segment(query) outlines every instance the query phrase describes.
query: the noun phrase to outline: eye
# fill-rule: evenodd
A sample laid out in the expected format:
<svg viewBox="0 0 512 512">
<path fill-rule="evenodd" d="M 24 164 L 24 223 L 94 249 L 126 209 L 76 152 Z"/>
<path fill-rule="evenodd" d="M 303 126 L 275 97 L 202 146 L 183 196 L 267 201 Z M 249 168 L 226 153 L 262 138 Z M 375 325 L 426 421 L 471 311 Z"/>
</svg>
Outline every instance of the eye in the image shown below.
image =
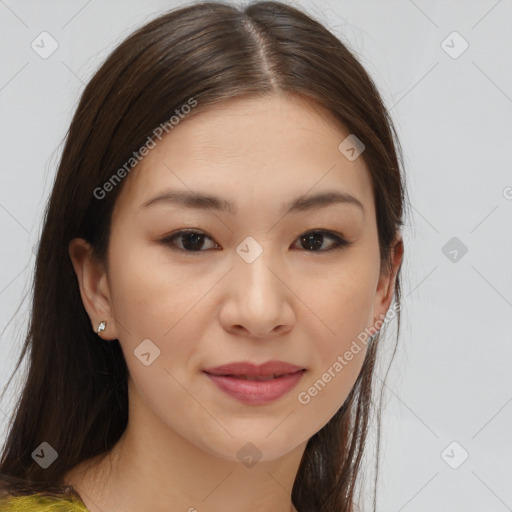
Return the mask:
<svg viewBox="0 0 512 512">
<path fill-rule="evenodd" d="M 201 252 L 201 248 L 203 248 L 205 239 L 213 240 L 203 232 L 187 230 L 181 230 L 174 234 L 161 240 L 162 244 L 170 246 L 173 249 L 179 250 L 183 252 Z M 178 240 L 182 241 L 182 246 L 177 248 L 174 240 Z M 213 243 L 216 248 L 220 247 L 217 243 Z"/>
<path fill-rule="evenodd" d="M 307 252 L 326 252 L 347 247 L 352 244 L 341 236 L 329 231 L 321 230 L 313 230 L 300 235 L 297 240 Z M 212 240 L 214 249 L 222 248 L 213 239 L 201 231 L 186 230 L 182 230 L 164 238 L 160 242 L 164 245 L 169 246 L 174 250 L 185 252 L 201 252 L 205 245 L 205 239 Z M 330 248 L 326 249 L 320 249 L 324 244 L 325 239 L 329 239 L 333 241 Z M 182 242 L 178 245 L 176 241 Z"/>
<path fill-rule="evenodd" d="M 308 252 L 326 252 L 337 249 L 341 249 L 352 244 L 341 236 L 328 231 L 318 230 L 314 230 L 300 235 L 299 240 L 301 244 L 306 250 Z M 316 250 L 322 247 L 325 239 L 332 239 L 334 242 L 330 248 L 321 250 Z M 309 249 L 310 247 L 314 250 Z"/>
</svg>

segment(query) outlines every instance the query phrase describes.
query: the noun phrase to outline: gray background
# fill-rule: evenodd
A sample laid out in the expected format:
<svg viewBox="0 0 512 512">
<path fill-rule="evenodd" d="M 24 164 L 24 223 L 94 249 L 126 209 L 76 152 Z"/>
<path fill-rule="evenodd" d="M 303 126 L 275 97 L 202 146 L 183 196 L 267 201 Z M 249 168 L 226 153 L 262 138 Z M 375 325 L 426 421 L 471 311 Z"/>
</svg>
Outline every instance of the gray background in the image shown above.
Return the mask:
<svg viewBox="0 0 512 512">
<path fill-rule="evenodd" d="M 387 384 L 383 426 L 383 445 L 377 510 L 413 512 L 475 511 L 498 512 L 512 509 L 512 372 L 511 326 L 512 322 L 512 130 L 511 1 L 333 1 L 328 2 L 294 1 L 323 22 L 353 49 L 377 83 L 399 131 L 404 150 L 409 193 L 413 208 L 404 231 L 405 243 L 403 325 L 400 346 Z M 28 291 L 35 258 L 32 251 L 40 232 L 42 213 L 53 180 L 68 125 L 84 84 L 117 44 L 140 25 L 182 2 L 162 1 L 30 1 L 0 0 L 1 65 L 0 70 L 0 137 L 3 155 L 0 176 L 0 329 L 5 329 L 0 340 L 0 384 L 5 385 L 19 350 L 27 317 L 28 297 L 13 319 L 19 302 Z M 45 30 L 59 43 L 56 51 L 44 60 L 30 45 Z M 13 387 L 0 405 L 1 438 L 3 442 L 14 391 Z"/>
</svg>

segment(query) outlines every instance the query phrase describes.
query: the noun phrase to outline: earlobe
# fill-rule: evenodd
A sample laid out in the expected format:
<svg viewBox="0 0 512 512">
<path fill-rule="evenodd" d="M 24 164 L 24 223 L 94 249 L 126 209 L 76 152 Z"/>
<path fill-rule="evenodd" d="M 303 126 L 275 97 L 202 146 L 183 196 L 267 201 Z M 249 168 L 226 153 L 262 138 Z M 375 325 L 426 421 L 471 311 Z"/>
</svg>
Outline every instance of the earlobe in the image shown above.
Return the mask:
<svg viewBox="0 0 512 512">
<path fill-rule="evenodd" d="M 117 339 L 117 334 L 113 317 L 109 291 L 107 277 L 104 267 L 101 263 L 93 258 L 91 245 L 84 238 L 74 238 L 70 243 L 68 247 L 69 254 L 77 279 L 83 305 L 87 312 L 91 321 L 92 330 L 100 336 L 109 339 Z M 105 327 L 108 323 L 108 330 L 105 328 L 99 329 L 100 322 L 105 322 Z"/>
</svg>

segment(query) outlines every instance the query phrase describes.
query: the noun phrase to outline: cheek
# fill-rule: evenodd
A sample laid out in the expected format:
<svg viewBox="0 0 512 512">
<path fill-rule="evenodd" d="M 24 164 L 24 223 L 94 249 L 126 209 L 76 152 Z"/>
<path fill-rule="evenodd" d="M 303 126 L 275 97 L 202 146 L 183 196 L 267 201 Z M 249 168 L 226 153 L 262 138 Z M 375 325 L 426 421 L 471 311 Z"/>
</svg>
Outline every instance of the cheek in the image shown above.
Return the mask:
<svg viewBox="0 0 512 512">
<path fill-rule="evenodd" d="M 113 303 L 116 318 L 122 325 L 120 336 L 128 334 L 135 336 L 162 338 L 167 333 L 183 318 L 191 307 L 198 294 L 197 281 L 191 282 L 190 275 L 174 268 L 168 263 L 162 262 L 160 252 L 156 250 L 149 250 L 141 244 L 140 248 L 133 244 L 129 251 L 119 249 L 120 244 L 112 243 L 112 254 L 120 255 L 112 259 L 113 263 L 110 277 Z M 152 255 L 157 255 L 156 261 L 151 261 Z M 131 247 L 128 243 L 124 247 Z"/>
<path fill-rule="evenodd" d="M 296 398 L 301 412 L 313 433 L 323 427 L 341 407 L 354 386 L 366 356 L 368 337 L 361 336 L 367 326 L 366 322 L 368 307 L 368 299 L 355 301 L 353 296 L 345 303 L 341 301 L 336 302 L 338 306 L 346 305 L 345 309 L 338 310 L 338 316 L 333 316 L 332 326 L 335 334 L 329 333 L 316 338 L 314 364 L 311 365 L 311 370 L 298 390 Z"/>
<path fill-rule="evenodd" d="M 344 352 L 358 335 L 371 325 L 374 304 L 376 281 L 375 273 L 372 267 L 368 265 L 347 265 L 340 273 L 330 275 L 320 286 L 315 282 L 315 288 L 319 291 L 308 299 L 311 310 L 315 312 L 319 318 L 317 334 L 321 332 L 322 343 L 317 344 L 325 364 L 326 357 L 339 352 Z"/>
<path fill-rule="evenodd" d="M 197 316 L 203 304 L 200 300 L 212 286 L 211 279 L 201 277 L 196 274 L 181 272 L 166 262 L 148 262 L 148 251 L 132 249 L 121 258 L 117 258 L 110 274 L 112 297 L 119 338 L 128 367 L 138 388 L 143 389 L 148 386 L 146 396 L 152 395 L 167 394 L 167 399 L 181 391 L 173 376 L 180 382 L 185 382 L 191 365 L 195 362 L 194 355 L 198 349 L 197 340 L 201 339 L 201 322 Z M 146 367 L 143 362 L 144 356 L 150 364 Z"/>
<path fill-rule="evenodd" d="M 318 312 L 318 316 L 321 321 L 316 322 L 315 332 L 311 332 L 311 339 L 316 340 L 314 360 L 312 371 L 300 388 L 297 399 L 305 408 L 304 414 L 311 415 L 311 421 L 321 423 L 327 410 L 327 416 L 332 415 L 341 407 L 357 379 L 367 351 L 368 328 L 371 324 L 375 284 L 373 279 L 374 273 L 370 267 L 354 266 L 339 273 L 334 280 L 332 275 L 323 288 L 323 292 L 311 297 L 311 310 Z M 318 414 L 317 421 L 314 414 Z"/>
</svg>

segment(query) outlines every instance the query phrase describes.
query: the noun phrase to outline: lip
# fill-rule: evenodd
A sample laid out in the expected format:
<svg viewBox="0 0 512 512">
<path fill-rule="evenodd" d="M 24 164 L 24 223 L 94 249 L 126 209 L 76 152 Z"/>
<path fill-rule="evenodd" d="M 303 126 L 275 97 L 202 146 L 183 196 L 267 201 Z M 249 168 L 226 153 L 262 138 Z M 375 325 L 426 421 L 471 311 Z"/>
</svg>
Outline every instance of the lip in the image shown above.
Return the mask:
<svg viewBox="0 0 512 512">
<path fill-rule="evenodd" d="M 236 362 L 214 367 L 204 369 L 203 371 L 209 374 L 225 376 L 228 375 L 242 375 L 256 377 L 267 377 L 275 374 L 279 375 L 293 373 L 304 369 L 303 367 L 276 360 L 272 360 L 259 365 L 254 364 L 250 362 Z"/>
<path fill-rule="evenodd" d="M 208 368 L 203 371 L 223 392 L 243 403 L 251 405 L 262 405 L 275 401 L 293 389 L 299 382 L 306 370 L 302 367 L 279 361 L 270 361 L 258 366 L 248 362 L 240 362 Z M 249 380 L 244 377 L 255 378 L 267 378 L 270 380 Z"/>
</svg>

